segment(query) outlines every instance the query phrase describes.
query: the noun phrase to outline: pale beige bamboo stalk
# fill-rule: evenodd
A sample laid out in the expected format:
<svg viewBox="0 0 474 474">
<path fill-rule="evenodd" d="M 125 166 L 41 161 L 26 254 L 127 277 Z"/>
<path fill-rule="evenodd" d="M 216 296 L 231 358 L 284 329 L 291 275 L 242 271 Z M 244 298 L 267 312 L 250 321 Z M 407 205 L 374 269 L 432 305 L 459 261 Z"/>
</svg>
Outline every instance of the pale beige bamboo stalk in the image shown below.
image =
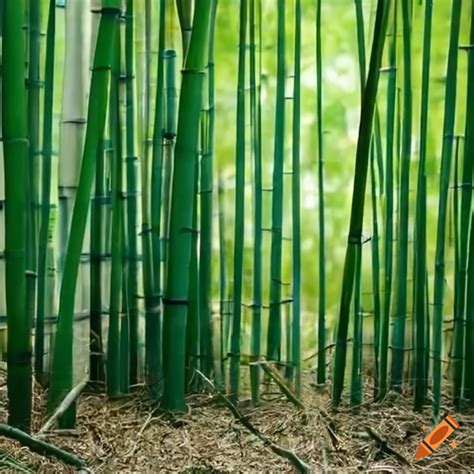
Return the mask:
<svg viewBox="0 0 474 474">
<path fill-rule="evenodd" d="M 66 36 L 65 41 L 64 72 L 60 129 L 58 187 L 59 204 L 58 208 L 59 254 L 59 263 L 58 267 L 61 279 L 62 265 L 69 235 L 70 223 L 77 191 L 85 136 L 87 108 L 90 81 L 91 33 L 91 0 L 67 0 L 65 11 L 65 28 Z M 78 283 L 75 300 L 75 313 L 82 313 L 88 310 L 89 300 L 89 262 L 84 260 L 79 270 Z M 81 373 L 88 363 L 88 352 L 89 328 L 87 320 L 81 322 L 78 329 L 77 338 L 79 342 L 75 358 L 76 366 L 82 369 L 77 371 Z M 83 253 L 88 254 L 90 249 L 89 232 L 86 231 L 83 247 Z M 94 0 L 94 8 L 98 3 Z"/>
</svg>

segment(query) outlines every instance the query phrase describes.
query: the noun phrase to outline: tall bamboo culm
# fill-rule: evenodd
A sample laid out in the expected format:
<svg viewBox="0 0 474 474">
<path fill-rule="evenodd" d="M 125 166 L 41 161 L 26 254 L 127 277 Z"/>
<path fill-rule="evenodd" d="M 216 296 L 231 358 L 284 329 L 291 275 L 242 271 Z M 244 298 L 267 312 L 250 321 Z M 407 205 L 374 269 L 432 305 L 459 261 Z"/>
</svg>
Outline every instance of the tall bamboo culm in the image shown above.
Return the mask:
<svg viewBox="0 0 474 474">
<path fill-rule="evenodd" d="M 188 295 L 189 282 L 187 277 L 191 253 L 192 228 L 193 220 L 193 193 L 182 194 L 182 189 L 194 189 L 196 167 L 198 134 L 202 95 L 203 73 L 207 63 L 208 44 L 213 0 L 202 0 L 199 9 L 195 9 L 190 43 L 184 66 L 180 94 L 178 120 L 172 187 L 167 273 L 164 298 L 163 331 L 163 365 L 164 381 L 163 406 L 170 411 L 181 411 L 185 409 L 185 350 Z"/>
<path fill-rule="evenodd" d="M 50 0 L 49 5 L 46 47 L 45 72 L 44 113 L 42 159 L 41 174 L 42 178 L 40 204 L 40 220 L 38 244 L 38 295 L 35 330 L 35 377 L 41 383 L 45 383 L 44 358 L 44 325 L 46 306 L 46 283 L 48 271 L 47 264 L 51 209 L 51 191 L 53 148 L 53 107 L 54 83 L 56 12 L 56 0 Z"/>
<path fill-rule="evenodd" d="M 108 88 L 111 64 L 114 51 L 110 46 L 113 42 L 117 31 L 118 17 L 120 13 L 119 0 L 103 0 L 92 76 L 85 141 L 78 188 L 71 225 L 76 231 L 70 235 L 68 243 L 60 292 L 58 323 L 54 347 L 51 385 L 48 395 L 48 410 L 51 414 L 72 387 L 73 367 L 73 342 L 74 298 L 80 259 L 88 212 L 90 195 L 93 181 L 98 147 L 104 130 L 106 117 Z M 73 426 L 75 419 L 75 406 L 73 406 L 61 417 L 61 425 L 67 427 Z"/>
<path fill-rule="evenodd" d="M 251 359 L 253 363 L 250 367 L 250 378 L 252 401 L 254 405 L 258 405 L 260 401 L 260 369 L 259 364 L 261 352 L 262 302 L 262 181 L 262 135 L 261 112 L 261 23 L 261 0 L 250 0 L 249 7 L 249 53 L 250 110 L 252 138 L 253 169 L 254 183 L 254 215 L 253 278 L 252 328 L 251 333 Z M 260 53 L 257 58 L 257 46 Z"/>
<path fill-rule="evenodd" d="M 355 173 L 348 241 L 344 265 L 342 290 L 336 341 L 336 348 L 334 365 L 333 404 L 337 406 L 341 401 L 344 382 L 347 345 L 347 337 L 351 302 L 353 293 L 356 269 L 357 256 L 362 244 L 362 229 L 365 199 L 365 194 L 369 162 L 369 156 L 372 137 L 372 127 L 380 72 L 380 68 L 384 46 L 391 0 L 378 0 L 377 7 L 373 40 L 368 73 L 361 109 L 361 119 L 359 127 L 359 135 L 356 152 Z"/>
<path fill-rule="evenodd" d="M 281 361 L 281 339 L 282 335 L 281 320 L 282 316 L 281 312 L 282 262 L 283 202 L 283 186 L 285 131 L 285 82 L 286 78 L 285 55 L 285 23 L 286 17 L 285 0 L 278 0 L 277 7 L 278 26 L 277 31 L 277 75 L 276 96 L 273 175 L 272 180 L 272 213 L 271 236 L 270 277 L 270 305 L 267 338 L 267 358 L 272 361 Z"/>
<path fill-rule="evenodd" d="M 27 107 L 24 72 L 25 48 L 25 40 L 23 31 L 24 11 L 24 0 L 5 0 L 3 4 L 2 81 L 2 115 L 5 187 L 5 262 L 8 335 L 7 344 L 7 386 L 9 405 L 9 424 L 29 432 L 32 403 L 31 339 L 30 335 L 31 323 L 26 307 L 25 257 L 27 214 L 28 204 L 26 198 L 28 150 L 27 127 Z"/>
<path fill-rule="evenodd" d="M 455 108 L 457 92 L 457 80 L 456 82 L 462 0 L 453 0 L 447 68 L 444 110 L 443 141 L 442 145 L 438 205 L 438 215 L 436 239 L 434 278 L 434 308 L 432 333 L 433 345 L 433 412 L 435 418 L 439 417 L 441 405 L 442 355 L 443 320 L 445 276 L 445 250 L 448 197 L 453 146 L 453 139 L 455 116 Z"/>
<path fill-rule="evenodd" d="M 325 210 L 324 187 L 324 140 L 323 129 L 324 125 L 323 108 L 323 85 L 322 62 L 322 31 L 321 0 L 317 0 L 316 9 L 316 69 L 317 91 L 317 126 L 318 148 L 318 205 L 319 213 L 318 220 L 319 242 L 318 254 L 319 278 L 318 332 L 317 383 L 323 385 L 326 381 L 326 304 L 325 297 L 326 293 L 325 262 Z"/>
<path fill-rule="evenodd" d="M 301 39 L 302 35 L 301 20 L 302 15 L 301 8 L 301 0 L 296 0 L 295 9 L 294 76 L 293 107 L 293 120 L 292 177 L 292 206 L 293 228 L 292 242 L 293 276 L 293 286 L 292 325 L 291 332 L 292 336 L 291 345 L 292 350 L 291 361 L 294 368 L 294 382 L 295 392 L 298 397 L 301 395 L 301 216 L 300 203 L 301 199 L 300 192 L 300 148 L 301 84 Z"/>
</svg>

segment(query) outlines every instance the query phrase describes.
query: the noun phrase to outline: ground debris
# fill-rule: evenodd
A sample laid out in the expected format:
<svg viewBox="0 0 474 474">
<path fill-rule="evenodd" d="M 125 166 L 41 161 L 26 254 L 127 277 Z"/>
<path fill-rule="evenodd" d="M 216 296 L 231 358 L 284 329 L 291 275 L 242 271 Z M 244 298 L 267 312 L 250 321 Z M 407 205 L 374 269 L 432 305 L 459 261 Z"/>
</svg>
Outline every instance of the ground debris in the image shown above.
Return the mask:
<svg viewBox="0 0 474 474">
<path fill-rule="evenodd" d="M 296 472 L 290 462 L 274 454 L 235 420 L 228 408 L 217 402 L 214 394 L 202 393 L 188 398 L 190 413 L 181 417 L 181 424 L 159 413 L 142 389 L 131 396 L 109 401 L 105 396 L 83 393 L 78 406 L 78 422 L 75 430 L 71 433 L 54 430 L 46 433 L 45 440 L 73 453 L 86 462 L 92 472 L 170 472 L 189 473 L 266 472 L 285 473 Z M 262 433 L 279 445 L 293 452 L 311 466 L 314 472 L 403 472 L 408 468 L 396 456 L 382 450 L 365 432 L 365 426 L 374 431 L 395 451 L 411 463 L 409 470 L 432 472 L 453 471 L 471 471 L 474 464 L 474 433 L 470 430 L 474 422 L 474 415 L 451 413 L 462 426 L 452 435 L 458 446 L 453 450 L 446 442 L 432 456 L 419 460 L 414 459 L 419 442 L 426 434 L 420 427 L 432 424 L 429 407 L 423 414 L 413 412 L 411 399 L 400 396 L 395 403 L 365 403 L 355 411 L 346 406 L 332 412 L 328 391 L 315 391 L 307 376 L 301 400 L 305 407 L 304 412 L 283 398 L 267 402 L 256 408 L 244 403 L 239 408 L 242 414 Z M 75 472 L 72 468 L 52 459 L 40 456 L 3 437 L 0 441 L 0 472 L 11 472 L 13 461 L 34 473 Z M 45 423 L 45 394 L 36 386 L 32 432 L 37 432 Z M 0 373 L 0 422 L 6 422 L 6 389 Z M 5 462 L 2 466 L 2 459 L 8 460 L 10 468 Z"/>
</svg>

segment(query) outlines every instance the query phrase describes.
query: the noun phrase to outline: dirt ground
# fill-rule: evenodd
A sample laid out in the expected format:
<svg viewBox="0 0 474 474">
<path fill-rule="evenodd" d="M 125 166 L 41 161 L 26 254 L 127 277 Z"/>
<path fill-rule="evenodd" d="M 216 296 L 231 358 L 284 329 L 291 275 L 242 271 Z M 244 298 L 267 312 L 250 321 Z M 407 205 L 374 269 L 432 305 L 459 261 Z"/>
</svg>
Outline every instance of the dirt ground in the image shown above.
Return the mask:
<svg viewBox="0 0 474 474">
<path fill-rule="evenodd" d="M 139 389 L 133 396 L 109 401 L 103 396 L 82 393 L 78 406 L 78 423 L 75 431 L 68 432 L 52 431 L 47 435 L 46 440 L 84 459 L 92 472 L 173 472 L 190 473 L 263 472 L 297 472 L 293 464 L 270 449 L 269 444 L 262 441 L 239 422 L 216 395 L 205 393 L 189 397 L 189 414 L 174 419 L 158 411 L 143 391 Z M 443 472 L 472 472 L 474 468 L 474 414 L 449 413 L 462 424 L 451 437 L 458 445 L 453 450 L 446 441 L 431 457 L 415 460 L 415 454 L 419 443 L 424 436 L 423 425 L 432 426 L 429 407 L 423 414 L 413 414 L 410 400 L 399 397 L 394 401 L 381 404 L 367 403 L 354 410 L 347 407 L 335 412 L 331 410 L 328 393 L 316 390 L 310 383 L 311 377 L 308 373 L 302 399 L 304 410 L 297 408 L 279 393 L 277 387 L 271 387 L 272 394 L 267 393 L 260 407 L 253 408 L 244 400 L 239 408 L 249 422 L 273 443 L 292 451 L 315 472 L 412 472 L 416 471 Z M 0 438 L 0 472 L 74 472 L 74 469 L 59 462 L 36 454 L 5 438 Z M 33 434 L 44 424 L 44 394 L 36 389 Z M 7 422 L 5 374 L 0 371 L 0 422 Z"/>
</svg>

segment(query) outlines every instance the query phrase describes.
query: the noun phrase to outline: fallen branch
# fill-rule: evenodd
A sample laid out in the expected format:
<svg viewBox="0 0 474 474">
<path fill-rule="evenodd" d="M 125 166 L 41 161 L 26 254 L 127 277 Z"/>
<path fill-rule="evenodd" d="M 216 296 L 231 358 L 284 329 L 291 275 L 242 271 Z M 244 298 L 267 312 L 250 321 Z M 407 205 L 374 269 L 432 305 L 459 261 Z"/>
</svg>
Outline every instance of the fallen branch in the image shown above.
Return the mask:
<svg viewBox="0 0 474 474">
<path fill-rule="evenodd" d="M 254 435 L 258 438 L 275 453 L 291 462 L 294 467 L 302 474 L 308 474 L 312 471 L 311 467 L 306 464 L 297 456 L 295 452 L 282 447 L 271 441 L 270 438 L 265 435 L 252 425 L 248 419 L 243 415 L 235 404 L 226 396 L 217 390 L 212 381 L 207 378 L 203 373 L 196 369 L 196 372 L 211 388 L 229 409 L 237 420 Z"/>
<path fill-rule="evenodd" d="M 66 396 L 58 407 L 54 413 L 47 421 L 37 434 L 37 436 L 41 436 L 51 428 L 59 417 L 63 415 L 72 404 L 79 396 L 82 391 L 86 386 L 88 382 L 87 377 L 74 387 Z"/>
<path fill-rule="evenodd" d="M 18 429 L 2 423 L 0 423 L 0 435 L 1 435 L 19 442 L 33 451 L 44 456 L 52 456 L 62 461 L 67 464 L 74 466 L 81 469 L 87 470 L 87 464 L 77 456 L 71 453 L 65 451 L 40 439 L 33 437 L 26 433 Z"/>
<path fill-rule="evenodd" d="M 382 438 L 379 434 L 369 427 L 364 427 L 369 436 L 377 443 L 382 451 L 388 454 L 396 457 L 402 464 L 410 466 L 411 464 L 404 456 L 388 445 L 387 441 Z"/>
<path fill-rule="evenodd" d="M 256 364 L 259 364 L 267 375 L 269 375 L 274 381 L 288 400 L 301 409 L 305 408 L 303 404 L 292 391 L 284 379 L 278 371 L 274 368 L 265 360 L 261 360 Z"/>
<path fill-rule="evenodd" d="M 162 417 L 153 417 L 153 416 L 156 411 L 157 410 L 153 410 L 149 415 L 146 420 L 137 434 L 135 438 L 134 444 L 132 448 L 129 452 L 129 453 L 124 456 L 125 460 L 133 456 L 137 449 L 142 436 L 145 430 L 153 420 L 154 422 Z"/>
</svg>

